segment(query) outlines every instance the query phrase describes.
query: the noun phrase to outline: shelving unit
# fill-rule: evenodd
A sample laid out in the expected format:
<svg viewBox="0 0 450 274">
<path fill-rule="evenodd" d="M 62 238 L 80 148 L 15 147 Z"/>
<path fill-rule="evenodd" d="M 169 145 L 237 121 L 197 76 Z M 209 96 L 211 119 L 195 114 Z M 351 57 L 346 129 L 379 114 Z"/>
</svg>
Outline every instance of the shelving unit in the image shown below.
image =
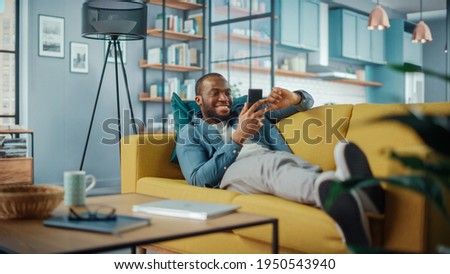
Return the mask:
<svg viewBox="0 0 450 274">
<path fill-rule="evenodd" d="M 0 134 L 8 134 L 14 136 L 23 135 L 23 134 L 31 136 L 31 155 L 27 157 L 9 158 L 0 158 L 0 185 L 5 184 L 33 184 L 34 173 L 33 169 L 34 163 L 34 132 L 30 130 L 14 129 L 10 130 L 0 130 Z"/>
<path fill-rule="evenodd" d="M 147 111 L 148 105 L 154 111 L 155 104 L 161 105 L 162 131 L 166 130 L 167 115 L 170 111 L 166 111 L 166 104 L 170 102 L 170 96 L 165 86 L 166 81 L 171 78 L 175 78 L 180 79 L 180 86 L 183 82 L 183 79 L 197 79 L 205 73 L 205 58 L 200 58 L 200 66 L 189 66 L 190 59 L 181 59 L 187 62 L 175 62 L 176 64 L 170 63 L 171 58 L 167 50 L 171 45 L 176 44 L 184 43 L 188 44 L 187 49 L 183 54 L 189 54 L 193 44 L 198 45 L 193 47 L 200 50 L 196 53 L 205 55 L 206 51 L 205 40 L 205 31 L 206 5 L 199 3 L 193 3 L 176 0 L 146 0 L 146 2 L 154 6 L 149 8 L 150 13 L 149 18 L 162 20 L 162 26 L 150 21 L 151 26 L 147 30 L 148 39 L 144 40 L 143 54 L 144 58 L 140 60 L 139 66 L 143 71 L 143 82 L 144 90 L 139 96 L 139 101 L 143 103 L 143 120 L 146 121 Z M 202 16 L 202 27 L 198 27 L 198 33 L 183 33 L 183 26 L 179 32 L 169 28 L 167 16 L 176 15 L 180 21 L 184 23 L 189 14 L 198 14 Z M 147 50 L 159 47 L 161 50 L 162 60 L 158 62 L 147 63 Z M 149 88 L 151 83 L 160 86 L 157 96 L 150 97 Z M 160 71 L 159 76 L 152 73 L 148 73 L 149 70 L 156 71 Z M 160 8 L 155 9 L 155 6 L 160 6 Z M 155 39 L 160 39 L 157 43 Z M 199 24 L 196 20 L 195 24 Z M 199 13 L 194 11 L 201 11 Z M 152 55 L 153 57 L 158 55 Z"/>
<path fill-rule="evenodd" d="M 270 81 L 270 85 L 274 85 L 274 79 L 275 71 L 272 65 L 274 62 L 274 49 L 278 42 L 274 38 L 274 23 L 275 17 L 273 0 L 254 0 L 240 3 L 243 6 L 234 6 L 232 1 L 210 1 L 209 31 L 209 35 L 215 39 L 209 39 L 209 71 L 220 70 L 230 83 L 241 82 L 240 79 L 245 78 L 244 82 L 248 81 L 248 86 L 252 87 L 260 84 L 253 82 L 252 73 L 265 73 Z"/>
<path fill-rule="evenodd" d="M 298 72 L 286 70 L 279 69 L 275 69 L 275 75 L 282 76 L 300 77 L 303 78 L 313 78 L 317 77 L 317 74 L 306 72 Z M 245 71 L 249 70 L 249 66 L 245 64 L 234 63 L 230 63 L 230 69 L 241 70 Z M 270 72 L 271 68 L 260 67 L 256 67 L 252 66 L 252 71 L 257 72 L 267 73 Z M 219 69 L 223 69 L 227 68 L 227 64 L 215 64 L 215 68 Z"/>
</svg>

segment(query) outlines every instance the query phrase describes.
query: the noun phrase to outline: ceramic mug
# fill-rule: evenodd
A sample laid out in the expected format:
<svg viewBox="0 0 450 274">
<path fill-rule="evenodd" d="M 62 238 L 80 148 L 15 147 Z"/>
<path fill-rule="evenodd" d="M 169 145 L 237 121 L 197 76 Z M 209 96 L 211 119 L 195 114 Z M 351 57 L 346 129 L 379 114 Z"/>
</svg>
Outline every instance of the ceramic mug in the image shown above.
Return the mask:
<svg viewBox="0 0 450 274">
<path fill-rule="evenodd" d="M 96 183 L 96 178 L 92 175 L 86 175 L 86 171 L 65 171 L 64 174 L 64 201 L 65 205 L 70 206 L 80 206 L 85 204 L 86 193 L 94 187 Z M 90 183 L 86 188 L 87 181 L 91 180 Z"/>
</svg>

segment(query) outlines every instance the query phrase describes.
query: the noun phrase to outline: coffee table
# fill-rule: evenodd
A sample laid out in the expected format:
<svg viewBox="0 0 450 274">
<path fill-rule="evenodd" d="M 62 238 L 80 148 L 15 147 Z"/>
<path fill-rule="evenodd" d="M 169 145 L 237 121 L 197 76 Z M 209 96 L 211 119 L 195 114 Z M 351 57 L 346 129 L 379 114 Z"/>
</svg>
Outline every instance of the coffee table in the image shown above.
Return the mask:
<svg viewBox="0 0 450 274">
<path fill-rule="evenodd" d="M 13 253 L 95 253 L 130 247 L 134 251 L 136 246 L 201 235 L 266 224 L 272 224 L 272 253 L 278 253 L 278 219 L 254 214 L 237 212 L 204 221 L 153 215 L 144 215 L 151 218 L 151 225 L 133 230 L 124 232 L 119 235 L 113 235 L 49 227 L 43 226 L 42 219 L 28 220 L 0 220 L 0 252 Z M 134 193 L 130 194 L 111 195 L 92 197 L 87 198 L 87 204 L 103 204 L 115 207 L 118 214 L 137 215 L 131 211 L 132 205 L 160 200 L 160 198 Z M 67 214 L 67 207 L 62 204 L 51 215 L 58 216 Z"/>
</svg>

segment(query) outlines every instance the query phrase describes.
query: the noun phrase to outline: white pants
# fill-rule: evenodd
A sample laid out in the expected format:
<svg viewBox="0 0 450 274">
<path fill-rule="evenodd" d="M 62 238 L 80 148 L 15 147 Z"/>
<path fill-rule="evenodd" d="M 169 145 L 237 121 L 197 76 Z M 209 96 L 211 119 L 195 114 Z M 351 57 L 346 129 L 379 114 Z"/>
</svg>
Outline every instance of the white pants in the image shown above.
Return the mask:
<svg viewBox="0 0 450 274">
<path fill-rule="evenodd" d="M 281 151 L 261 150 L 246 156 L 238 158 L 235 163 L 229 166 L 222 179 L 220 187 L 232 191 L 248 194 L 272 194 L 279 197 L 305 204 L 316 205 L 317 194 L 315 192 L 314 183 L 320 171 L 320 167 L 313 165 L 293 154 Z"/>
</svg>

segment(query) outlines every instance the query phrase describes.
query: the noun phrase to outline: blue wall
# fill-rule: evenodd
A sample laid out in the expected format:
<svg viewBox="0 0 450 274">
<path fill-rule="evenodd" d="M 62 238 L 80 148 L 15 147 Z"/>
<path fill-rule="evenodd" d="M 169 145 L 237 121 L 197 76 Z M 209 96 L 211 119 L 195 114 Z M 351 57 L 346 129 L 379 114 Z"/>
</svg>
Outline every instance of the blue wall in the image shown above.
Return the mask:
<svg viewBox="0 0 450 274">
<path fill-rule="evenodd" d="M 441 20 L 428 21 L 426 22 L 429 27 L 433 37 L 433 41 L 429 43 L 425 43 L 423 47 L 423 65 L 424 69 L 435 71 L 442 74 L 446 74 L 446 65 L 448 54 L 444 53 L 444 49 L 446 41 L 445 26 L 447 20 L 443 19 Z M 427 76 L 425 82 L 425 102 L 439 102 L 446 101 L 446 81 L 435 77 Z"/>
<path fill-rule="evenodd" d="M 29 75 L 28 90 L 28 128 L 35 130 L 35 183 L 40 184 L 61 184 L 64 170 L 75 170 L 79 168 L 88 128 L 101 73 L 104 57 L 104 41 L 81 38 L 81 9 L 83 0 L 29 0 L 28 15 L 29 50 L 28 71 Z M 111 138 L 110 134 L 103 133 L 101 125 L 104 120 L 117 117 L 116 108 L 114 63 L 108 63 L 86 158 L 84 168 L 87 172 L 96 176 L 99 187 L 119 186 L 120 178 L 119 150 L 118 145 L 107 145 L 101 144 L 101 137 Z M 61 17 L 65 19 L 65 58 L 54 58 L 38 56 L 38 18 L 40 14 L 44 15 Z M 143 90 L 142 83 L 142 70 L 137 66 L 142 52 L 142 41 L 132 41 L 127 43 L 127 55 L 126 65 L 132 102 L 136 117 L 142 117 L 142 105 L 138 100 L 138 94 Z M 70 42 L 88 43 L 89 51 L 89 74 L 74 73 L 70 72 Z M 126 103 L 126 94 L 121 75 L 120 77 L 121 98 L 122 106 Z"/>
</svg>

